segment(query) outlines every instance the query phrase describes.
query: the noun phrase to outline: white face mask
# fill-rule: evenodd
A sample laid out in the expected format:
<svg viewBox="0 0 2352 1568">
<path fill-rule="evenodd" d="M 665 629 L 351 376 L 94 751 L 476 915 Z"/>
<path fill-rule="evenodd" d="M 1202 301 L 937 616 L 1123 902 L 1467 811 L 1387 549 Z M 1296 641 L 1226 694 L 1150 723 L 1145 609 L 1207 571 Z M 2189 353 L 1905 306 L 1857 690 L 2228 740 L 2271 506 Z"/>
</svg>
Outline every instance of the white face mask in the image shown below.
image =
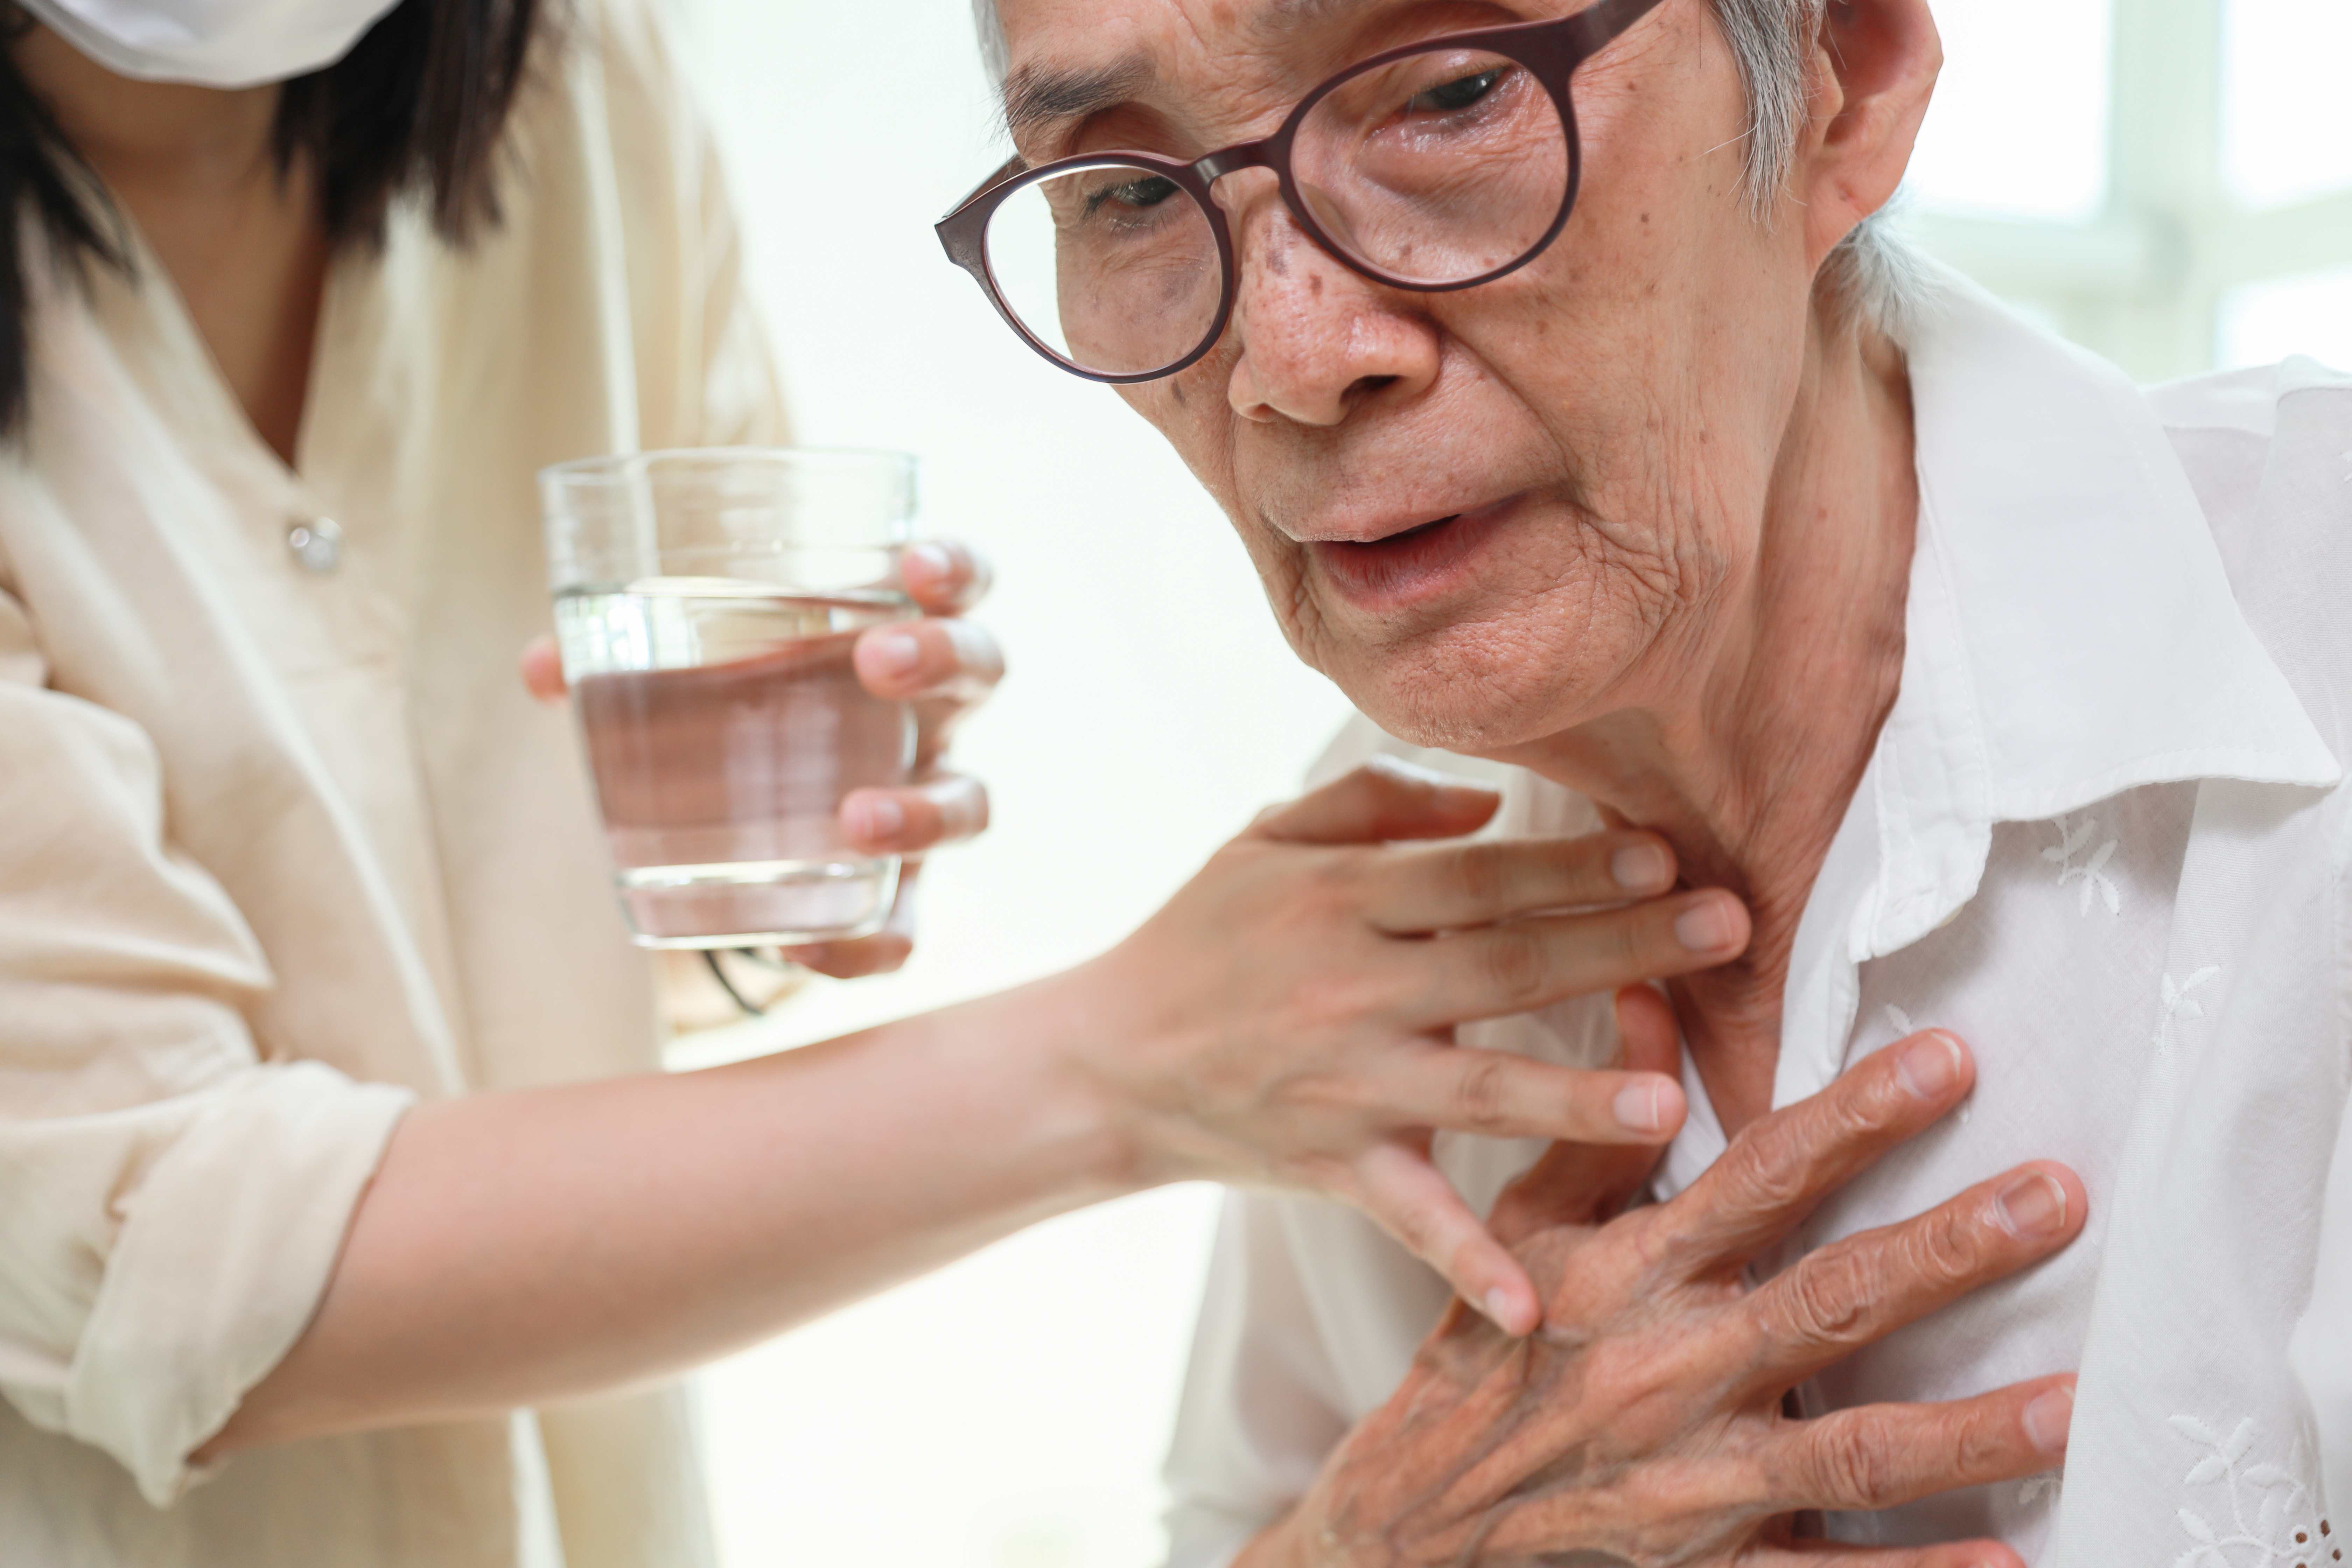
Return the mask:
<svg viewBox="0 0 2352 1568">
<path fill-rule="evenodd" d="M 299 77 L 339 61 L 397 0 L 20 0 L 32 13 L 89 58 L 121 76 L 227 89 L 251 86 Z"/>
</svg>

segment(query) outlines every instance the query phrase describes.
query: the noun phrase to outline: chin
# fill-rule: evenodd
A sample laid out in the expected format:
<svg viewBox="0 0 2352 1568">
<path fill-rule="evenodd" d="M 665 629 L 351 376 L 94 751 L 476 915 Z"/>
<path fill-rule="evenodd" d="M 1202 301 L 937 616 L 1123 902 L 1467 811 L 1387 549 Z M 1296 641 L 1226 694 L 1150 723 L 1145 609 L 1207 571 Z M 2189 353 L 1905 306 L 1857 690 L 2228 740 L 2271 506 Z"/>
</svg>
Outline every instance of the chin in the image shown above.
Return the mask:
<svg viewBox="0 0 2352 1568">
<path fill-rule="evenodd" d="M 1593 672 L 1577 667 L 1584 662 L 1526 639 L 1465 637 L 1456 632 L 1407 647 L 1366 652 L 1326 669 L 1358 708 L 1389 733 L 1415 746 L 1483 755 L 1521 746 L 1574 726 L 1588 709 Z"/>
</svg>

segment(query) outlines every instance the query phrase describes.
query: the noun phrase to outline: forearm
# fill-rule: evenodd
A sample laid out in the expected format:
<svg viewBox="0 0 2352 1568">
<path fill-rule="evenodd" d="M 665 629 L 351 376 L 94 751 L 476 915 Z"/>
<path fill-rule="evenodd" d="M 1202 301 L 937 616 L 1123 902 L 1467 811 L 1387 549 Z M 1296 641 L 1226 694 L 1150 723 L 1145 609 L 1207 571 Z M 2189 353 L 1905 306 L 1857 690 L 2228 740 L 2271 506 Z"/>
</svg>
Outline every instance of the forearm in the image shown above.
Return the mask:
<svg viewBox="0 0 2352 1568">
<path fill-rule="evenodd" d="M 253 1392 L 208 1450 L 546 1403 L 673 1373 L 759 1339 L 1050 1215 L 1126 1190 L 1137 1166 L 1098 1099 L 1066 1066 L 1069 1043 L 1088 1026 L 1084 984 L 1068 976 L 810 1047 L 707 1071 L 467 1098 L 417 1107 L 395 1134 L 315 1319 L 286 1359 Z"/>
</svg>

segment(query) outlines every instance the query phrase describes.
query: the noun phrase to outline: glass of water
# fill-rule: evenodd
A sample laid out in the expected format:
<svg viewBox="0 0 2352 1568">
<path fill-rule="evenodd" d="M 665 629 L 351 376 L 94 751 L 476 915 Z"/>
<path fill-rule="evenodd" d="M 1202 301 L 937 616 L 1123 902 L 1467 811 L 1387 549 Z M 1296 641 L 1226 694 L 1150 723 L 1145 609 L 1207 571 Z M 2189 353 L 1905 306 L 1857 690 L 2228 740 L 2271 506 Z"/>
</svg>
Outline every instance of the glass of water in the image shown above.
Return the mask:
<svg viewBox="0 0 2352 1568">
<path fill-rule="evenodd" d="M 620 902 L 640 946 L 713 948 L 827 942 L 870 934 L 885 922 L 896 895 L 899 860 L 852 850 L 839 829 L 838 808 L 852 790 L 906 784 L 916 738 L 909 705 L 871 697 L 851 663 L 857 635 L 873 625 L 916 616 L 898 569 L 914 514 L 914 458 L 890 452 L 734 448 L 659 451 L 563 463 L 542 470 L 541 483 L 561 653 L 613 857 Z"/>
</svg>

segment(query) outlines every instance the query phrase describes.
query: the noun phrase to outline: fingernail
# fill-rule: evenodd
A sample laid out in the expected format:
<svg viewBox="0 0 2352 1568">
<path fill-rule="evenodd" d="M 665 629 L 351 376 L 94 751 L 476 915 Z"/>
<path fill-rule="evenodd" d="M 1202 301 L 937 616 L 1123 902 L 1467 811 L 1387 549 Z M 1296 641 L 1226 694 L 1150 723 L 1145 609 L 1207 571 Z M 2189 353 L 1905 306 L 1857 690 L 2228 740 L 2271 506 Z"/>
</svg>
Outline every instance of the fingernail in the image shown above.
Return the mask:
<svg viewBox="0 0 2352 1568">
<path fill-rule="evenodd" d="M 1626 1086 L 1614 1096 L 1612 1110 L 1617 1121 L 1625 1129 L 1644 1133 L 1656 1133 L 1664 1126 L 1660 1086 L 1653 1081 Z"/>
<path fill-rule="evenodd" d="M 2074 1404 L 2072 1388 L 2059 1387 L 2044 1393 L 2030 1402 L 2024 1411 L 2023 1419 L 2029 1439 L 2043 1453 L 2053 1455 L 2063 1451 L 2066 1445 Z"/>
<path fill-rule="evenodd" d="M 1621 847 L 1612 857 L 1611 865 L 1612 879 L 1622 890 L 1638 892 L 1662 889 L 1669 884 L 1672 873 L 1670 858 L 1662 847 L 1654 844 L 1643 843 Z"/>
<path fill-rule="evenodd" d="M 1724 900 L 1718 898 L 1710 898 L 1684 911 L 1674 922 L 1675 935 L 1687 950 L 1694 952 L 1711 952 L 1729 947 L 1735 939 L 1732 919 Z"/>
<path fill-rule="evenodd" d="M 904 562 L 918 562 L 929 574 L 943 578 L 953 571 L 953 563 L 945 546 L 930 542 L 922 542 L 908 547 L 902 553 L 902 572 Z"/>
<path fill-rule="evenodd" d="M 2031 1239 L 2045 1237 L 2057 1232 L 2065 1224 L 2068 1205 L 2064 1188 L 2047 1173 L 2033 1171 L 2013 1182 L 1997 1194 L 1996 1206 L 2002 1224 L 2017 1237 Z"/>
<path fill-rule="evenodd" d="M 1903 1049 L 1895 1063 L 1899 1079 L 1915 1096 L 1927 1101 L 1943 1099 L 1960 1081 L 1963 1054 L 1957 1039 L 1939 1031 L 1930 1033 Z"/>
<path fill-rule="evenodd" d="M 1498 1287 L 1486 1292 L 1483 1299 L 1483 1310 L 1491 1321 L 1507 1333 L 1517 1335 L 1507 1320 L 1511 1299 L 1507 1291 Z"/>
<path fill-rule="evenodd" d="M 900 674 L 912 670 L 921 660 L 921 647 L 918 638 L 906 632 L 887 632 L 871 638 L 868 657 L 884 673 Z"/>
<path fill-rule="evenodd" d="M 903 831 L 906 824 L 906 812 L 901 803 L 887 797 L 871 797 L 851 803 L 849 811 L 854 820 L 848 825 L 855 836 L 871 842 L 884 841 L 894 837 Z"/>
</svg>

